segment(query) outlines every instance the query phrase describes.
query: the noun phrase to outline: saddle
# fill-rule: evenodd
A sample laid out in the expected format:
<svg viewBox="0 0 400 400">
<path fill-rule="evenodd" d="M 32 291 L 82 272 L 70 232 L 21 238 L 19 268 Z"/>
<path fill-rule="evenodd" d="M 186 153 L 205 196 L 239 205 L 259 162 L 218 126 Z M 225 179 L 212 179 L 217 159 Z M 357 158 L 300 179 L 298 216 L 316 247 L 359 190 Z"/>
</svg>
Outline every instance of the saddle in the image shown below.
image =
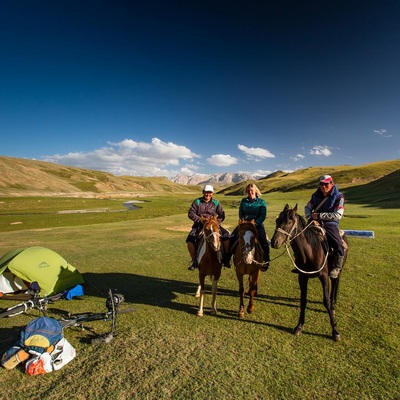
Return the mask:
<svg viewBox="0 0 400 400">
<path fill-rule="evenodd" d="M 319 238 L 321 242 L 326 242 L 326 231 L 317 221 L 313 221 L 313 222 L 310 227 L 317 235 Z M 343 230 L 339 230 L 339 234 L 342 240 L 342 245 L 345 251 L 347 251 L 348 247 L 348 245 L 344 239 L 345 232 Z M 332 254 L 333 250 L 332 248 L 329 248 L 329 253 Z"/>
</svg>

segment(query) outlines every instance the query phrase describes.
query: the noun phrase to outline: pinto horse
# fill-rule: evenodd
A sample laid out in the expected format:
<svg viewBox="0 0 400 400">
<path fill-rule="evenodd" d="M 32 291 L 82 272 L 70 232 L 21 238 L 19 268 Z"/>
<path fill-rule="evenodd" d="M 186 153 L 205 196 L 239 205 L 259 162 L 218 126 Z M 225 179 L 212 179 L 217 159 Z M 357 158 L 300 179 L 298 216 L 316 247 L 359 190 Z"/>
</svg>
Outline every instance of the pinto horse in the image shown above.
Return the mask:
<svg viewBox="0 0 400 400">
<path fill-rule="evenodd" d="M 332 267 L 332 255 L 329 254 L 329 247 L 325 238 L 321 233 L 321 229 L 312 224 L 307 224 L 304 218 L 297 214 L 297 204 L 292 210 L 287 203 L 276 220 L 276 228 L 273 236 L 271 240 L 271 246 L 277 250 L 284 243 L 290 255 L 287 242 L 289 242 L 294 254 L 294 264 L 298 272 L 298 279 L 301 295 L 300 303 L 301 309 L 298 323 L 293 332 L 296 336 L 300 335 L 305 319 L 305 312 L 307 301 L 307 294 L 308 282 L 310 278 L 318 277 L 322 285 L 323 291 L 323 304 L 328 312 L 332 329 L 332 337 L 334 341 L 340 341 L 340 335 L 337 329 L 335 317 L 335 305 L 337 296 L 340 274 L 338 278 L 329 278 L 329 271 Z M 343 237 L 346 261 L 348 248 L 346 236 Z"/>
<path fill-rule="evenodd" d="M 233 256 L 233 260 L 236 270 L 236 275 L 238 280 L 239 286 L 240 305 L 238 315 L 240 318 L 244 318 L 244 288 L 243 279 L 244 275 L 249 275 L 249 288 L 248 293 L 250 298 L 247 310 L 248 314 L 254 312 L 254 297 L 257 292 L 260 273 L 260 269 L 263 265 L 263 254 L 262 249 L 257 238 L 258 234 L 254 219 L 253 221 L 240 220 L 238 227 L 238 242 Z"/>
<path fill-rule="evenodd" d="M 212 280 L 212 290 L 211 315 L 216 315 L 217 313 L 216 303 L 217 287 L 219 278 L 220 278 L 222 267 L 221 239 L 220 234 L 220 224 L 217 219 L 217 216 L 206 218 L 202 216 L 203 228 L 198 247 L 197 253 L 197 257 L 199 272 L 199 285 L 196 293 L 196 297 L 200 297 L 200 302 L 197 316 L 203 317 L 203 312 L 205 289 L 205 277 L 210 276 Z"/>
</svg>

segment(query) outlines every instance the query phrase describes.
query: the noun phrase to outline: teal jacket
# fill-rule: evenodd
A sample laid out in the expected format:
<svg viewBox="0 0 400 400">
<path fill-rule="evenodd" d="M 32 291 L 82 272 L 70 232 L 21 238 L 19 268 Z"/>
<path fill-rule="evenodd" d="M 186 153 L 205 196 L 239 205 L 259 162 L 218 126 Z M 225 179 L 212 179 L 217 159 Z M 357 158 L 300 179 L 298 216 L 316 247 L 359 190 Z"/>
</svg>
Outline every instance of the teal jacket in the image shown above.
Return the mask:
<svg viewBox="0 0 400 400">
<path fill-rule="evenodd" d="M 239 219 L 244 219 L 248 221 L 254 219 L 257 225 L 262 225 L 266 219 L 267 211 L 267 206 L 266 202 L 262 199 L 258 197 L 252 201 L 247 197 L 242 199 L 240 204 L 239 211 Z"/>
</svg>

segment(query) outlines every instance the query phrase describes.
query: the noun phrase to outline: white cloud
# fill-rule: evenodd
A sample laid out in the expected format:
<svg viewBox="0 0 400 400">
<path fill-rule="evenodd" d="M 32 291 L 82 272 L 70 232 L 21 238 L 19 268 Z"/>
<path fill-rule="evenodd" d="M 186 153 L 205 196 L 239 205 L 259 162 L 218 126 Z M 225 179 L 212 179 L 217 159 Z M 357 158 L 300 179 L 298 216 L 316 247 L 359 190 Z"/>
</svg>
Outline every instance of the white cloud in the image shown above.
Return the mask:
<svg viewBox="0 0 400 400">
<path fill-rule="evenodd" d="M 141 142 L 137 142 L 131 139 L 126 139 L 120 142 L 116 143 L 109 142 L 107 147 L 88 152 L 70 153 L 63 155 L 58 154 L 50 156 L 43 157 L 43 161 L 55 162 L 59 163 L 87 169 L 93 169 L 105 171 L 118 175 L 151 176 L 164 176 L 173 177 L 177 172 L 167 167 L 175 167 L 179 166 L 179 159 L 188 160 L 201 157 L 191 151 L 187 147 L 178 145 L 171 142 L 164 142 L 157 138 L 152 138 L 151 143 Z"/>
<path fill-rule="evenodd" d="M 305 156 L 304 155 L 299 153 L 300 154 L 296 154 L 295 156 L 290 157 L 291 159 L 295 161 L 299 161 L 305 158 Z"/>
<path fill-rule="evenodd" d="M 220 167 L 225 167 L 233 165 L 238 163 L 238 159 L 229 155 L 221 154 L 215 154 L 217 155 L 213 155 L 209 158 L 206 160 L 210 163 L 209 164 Z"/>
<path fill-rule="evenodd" d="M 379 130 L 374 130 L 374 134 L 375 133 L 383 137 L 392 137 L 392 135 L 387 134 L 386 135 L 387 131 L 386 129 L 377 129 Z"/>
<path fill-rule="evenodd" d="M 257 178 L 258 179 L 264 177 L 265 177 L 271 174 L 273 172 L 270 170 L 257 170 L 251 173 L 251 174 Z"/>
<path fill-rule="evenodd" d="M 238 149 L 245 153 L 247 158 L 256 161 L 261 161 L 262 159 L 269 158 L 275 158 L 275 155 L 273 154 L 268 150 L 260 148 L 254 148 L 252 147 L 250 148 L 246 146 L 239 144 Z"/>
<path fill-rule="evenodd" d="M 328 157 L 332 155 L 332 153 L 329 148 L 328 146 L 314 146 L 310 151 L 310 153 L 311 155 L 322 156 Z"/>
</svg>

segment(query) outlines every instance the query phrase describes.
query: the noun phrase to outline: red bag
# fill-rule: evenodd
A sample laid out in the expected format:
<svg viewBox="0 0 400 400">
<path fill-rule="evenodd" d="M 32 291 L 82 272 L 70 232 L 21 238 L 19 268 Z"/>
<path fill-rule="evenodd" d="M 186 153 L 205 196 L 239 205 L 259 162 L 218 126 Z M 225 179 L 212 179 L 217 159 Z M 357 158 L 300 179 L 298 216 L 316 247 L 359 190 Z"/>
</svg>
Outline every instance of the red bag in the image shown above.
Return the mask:
<svg viewBox="0 0 400 400">
<path fill-rule="evenodd" d="M 26 367 L 26 373 L 29 375 L 36 375 L 43 374 L 47 373 L 44 368 L 44 364 L 42 359 L 38 358 L 36 358 L 31 361 L 32 362 L 28 361 Z"/>
</svg>

